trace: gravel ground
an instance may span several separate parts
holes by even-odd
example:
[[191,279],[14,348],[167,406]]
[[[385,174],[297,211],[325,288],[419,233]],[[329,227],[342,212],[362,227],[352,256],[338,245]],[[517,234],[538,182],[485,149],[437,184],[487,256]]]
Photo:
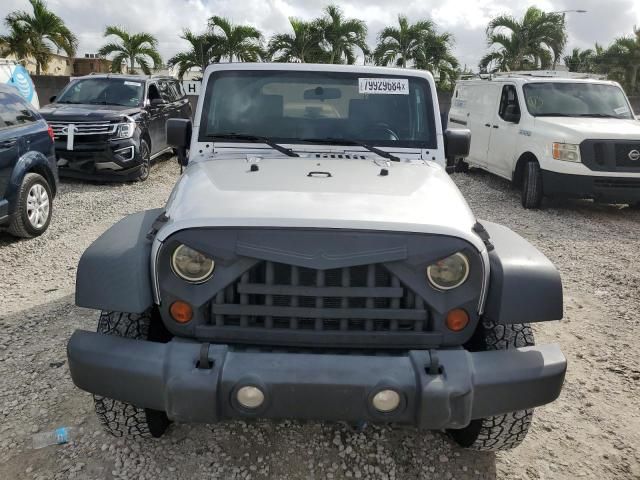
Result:
[[[41,238],[22,242],[0,233],[0,417],[0,479],[132,478],[311,479],[369,478],[392,479],[440,478],[450,479],[485,478],[640,478],[640,372],[639,339],[640,275],[638,268],[640,211],[582,201],[551,202],[541,211],[524,211],[519,205],[518,195],[504,181],[479,172],[454,177],[478,217],[504,224],[527,238],[552,259],[562,273],[565,291],[565,321],[534,325],[538,342],[559,342],[570,362],[564,390],[559,401],[538,410],[528,438],[517,450],[496,455],[458,450],[441,433],[374,427],[359,432],[345,426],[316,423],[234,422],[216,426],[173,425],[161,440],[127,441],[106,436],[97,424],[89,395],[73,388],[66,363],[65,344],[74,328],[95,329],[97,313],[73,306],[75,269],[81,253],[99,234],[127,213],[163,205],[179,173],[175,160],[161,162],[152,169],[150,181],[138,184],[104,185],[64,182],[55,203],[55,217],[49,231]],[[73,443],[36,450],[31,449],[31,434],[64,425],[77,427],[78,435]]]

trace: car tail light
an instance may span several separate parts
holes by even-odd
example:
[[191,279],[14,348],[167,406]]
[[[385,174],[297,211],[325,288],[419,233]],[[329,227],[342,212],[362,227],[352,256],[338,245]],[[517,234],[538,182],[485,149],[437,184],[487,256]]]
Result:
[[52,141],[55,141],[55,137],[53,129],[49,124],[48,127],[48,133]]

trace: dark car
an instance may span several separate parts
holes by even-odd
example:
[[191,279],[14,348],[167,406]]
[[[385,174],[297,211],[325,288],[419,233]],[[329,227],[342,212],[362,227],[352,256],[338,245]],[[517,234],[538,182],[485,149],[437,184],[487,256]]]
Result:
[[0,85],[0,226],[8,229],[11,234],[22,237],[33,237],[42,234],[48,227],[52,216],[53,200],[57,190],[58,173],[56,163],[52,130],[38,112],[19,96],[14,88]]
[[109,180],[146,180],[149,175],[151,161],[160,155],[171,150],[166,141],[166,121],[171,118],[191,118],[191,107],[181,84],[173,77],[146,77],[134,75],[105,74],[85,76],[74,80],[56,97],[52,97],[52,103],[41,109],[41,113],[53,128],[60,176]]

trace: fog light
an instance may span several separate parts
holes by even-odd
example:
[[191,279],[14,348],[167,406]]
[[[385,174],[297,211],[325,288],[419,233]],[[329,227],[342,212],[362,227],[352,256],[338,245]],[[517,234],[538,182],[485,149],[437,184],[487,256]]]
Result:
[[239,389],[236,394],[237,400],[241,406],[250,409],[254,409],[259,407],[263,404],[265,397],[263,392],[258,387],[252,386],[244,386]]
[[400,401],[400,396],[395,390],[385,389],[387,390],[382,390],[375,394],[372,400],[373,405],[378,411],[383,412],[390,412],[394,410],[399,407]]
[[170,305],[170,313],[172,317],[176,322],[181,323],[186,323],[190,321],[193,316],[193,312],[192,308],[188,303],[181,301],[177,301]]

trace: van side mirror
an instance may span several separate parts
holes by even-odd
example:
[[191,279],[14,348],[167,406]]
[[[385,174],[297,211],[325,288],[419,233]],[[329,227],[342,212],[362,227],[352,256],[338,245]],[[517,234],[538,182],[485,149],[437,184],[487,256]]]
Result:
[[160,98],[155,98],[150,101],[150,105],[153,106],[160,106],[165,104],[166,103],[164,99]]
[[468,156],[470,150],[471,136],[471,131],[468,129],[447,129],[444,133],[444,138],[445,156],[449,162],[453,164],[456,158],[463,158]]
[[503,115],[503,119],[507,122],[514,123],[519,123],[521,116],[519,109],[517,105],[508,105]]
[[56,100],[57,96],[55,95],[54,95],[50,97],[49,98],[50,103],[52,103]]
[[179,163],[183,166],[186,166],[188,162],[187,151],[191,141],[192,131],[192,125],[191,120],[187,119],[172,118],[167,120],[166,126],[167,140],[168,145],[176,149]]

